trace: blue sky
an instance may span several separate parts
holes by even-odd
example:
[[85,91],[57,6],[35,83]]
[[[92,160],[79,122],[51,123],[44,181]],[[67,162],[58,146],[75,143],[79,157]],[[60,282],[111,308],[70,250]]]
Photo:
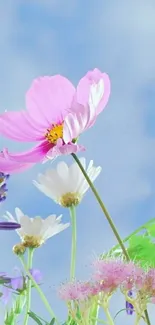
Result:
[[[25,93],[30,86],[34,78],[43,75],[63,74],[75,84],[87,71],[96,67],[108,73],[111,79],[112,89],[109,104],[98,120],[95,126],[81,137],[81,142],[88,149],[84,155],[88,160],[93,159],[96,165],[102,165],[102,172],[96,182],[97,187],[123,237],[154,216],[155,206],[155,118],[155,37],[155,2],[150,0],[125,1],[121,0],[90,0],[18,1],[9,0],[0,4],[0,46],[1,50],[0,61],[0,112],[6,110],[17,110],[25,107]],[[77,277],[84,278],[90,274],[90,264],[94,254],[101,253],[116,243],[107,223],[90,190],[78,210],[77,224],[78,235]],[[55,291],[56,286],[68,277],[69,272],[71,229],[67,229],[63,233],[48,241],[45,246],[36,251],[34,262],[35,267],[40,268],[43,273],[45,282],[44,289],[55,311],[63,319],[65,315],[65,306],[57,300]],[[10,178],[8,199],[1,207],[1,215],[7,210],[13,213],[16,206],[20,207],[23,211],[31,216],[39,215],[46,217],[51,213],[64,214],[64,222],[69,220],[68,211],[58,206],[38,191],[32,184],[32,179],[36,178],[38,172],[43,171],[48,166],[40,164],[30,170]],[[1,268],[6,271],[10,270],[19,263],[11,253],[12,246],[19,241],[16,233],[1,233],[0,242],[2,263]],[[0,147],[7,146],[13,150],[23,150],[23,145],[0,138]],[[33,309],[47,315],[38,297],[33,304]],[[113,312],[122,308],[123,301],[121,297],[117,297],[112,308]],[[115,323],[118,324],[125,319],[126,325],[133,323],[131,319],[122,314]],[[68,162],[72,158],[63,158]]]

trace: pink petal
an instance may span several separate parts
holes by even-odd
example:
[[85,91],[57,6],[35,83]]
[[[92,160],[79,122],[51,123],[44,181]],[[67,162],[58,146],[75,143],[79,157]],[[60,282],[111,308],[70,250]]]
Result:
[[51,149],[52,145],[50,144],[46,141],[43,142],[36,146],[31,149],[21,153],[16,154],[4,153],[5,157],[7,155],[8,158],[15,161],[19,163],[34,163],[41,162],[44,158],[49,150]]
[[75,88],[68,79],[60,75],[50,76],[52,77],[44,76],[46,77],[41,77],[33,81],[32,85],[26,96],[26,101],[27,109],[32,119],[37,124],[42,126],[46,129],[50,127],[55,123],[61,123],[66,115],[71,106],[75,92]]
[[98,69],[92,70],[94,71],[89,71],[86,76],[81,79],[77,87],[76,95],[74,96],[74,100],[72,104],[72,111],[65,118],[63,132],[63,139],[65,143],[71,142],[75,138],[76,138],[87,129],[91,127],[95,123],[97,116],[102,110],[106,105],[109,98],[110,90],[110,81],[108,75],[104,73],[101,73]]
[[22,110],[23,111],[5,112],[4,114],[0,115],[0,134],[4,135],[5,136],[14,140],[25,142],[26,141],[30,141],[30,142],[44,139],[44,134],[31,123],[31,120],[26,111]]
[[82,105],[78,105],[79,108],[78,109],[76,112],[70,113],[67,115],[64,121],[63,134],[63,139],[65,143],[71,142],[74,139],[80,136],[80,134],[84,132],[86,129],[90,127],[95,123],[96,119],[96,111],[94,108],[94,106],[90,106],[86,105],[84,108]]
[[[90,100],[92,101],[93,98],[93,103],[96,107],[96,111],[98,115],[105,107],[108,101],[110,93],[110,81],[109,77],[106,73],[102,73],[100,70],[96,69],[93,70],[88,72],[79,82],[77,88],[75,99],[78,103],[84,106],[88,105]],[[90,93],[92,93],[92,98],[90,98]]]
[[58,156],[63,155],[67,155],[78,152],[79,151],[85,151],[85,148],[83,146],[71,143],[67,144],[63,144],[62,140],[60,140],[62,139],[58,140],[57,145],[53,147],[53,148],[48,151],[47,156],[48,159],[52,159]]
[[7,173],[11,174],[16,172],[20,172],[26,170],[26,169],[31,167],[33,164],[24,163],[20,163],[14,160],[12,160],[8,158],[7,159],[1,151],[0,156],[0,171],[4,173]]

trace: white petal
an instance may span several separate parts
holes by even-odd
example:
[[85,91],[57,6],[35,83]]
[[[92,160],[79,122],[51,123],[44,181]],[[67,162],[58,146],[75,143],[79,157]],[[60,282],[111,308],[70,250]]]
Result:
[[42,230],[42,228],[44,221],[41,217],[36,217],[32,219],[31,226],[31,230],[30,228],[29,233],[30,235],[34,235],[38,236],[37,235],[39,236],[41,234]]
[[[52,169],[51,170],[47,170],[44,175],[39,175],[38,179],[40,180],[37,182],[35,181],[33,182],[37,188],[55,201],[59,203],[62,196],[70,192],[73,193],[77,193],[82,196],[89,188],[89,185],[77,163],[75,161],[69,168],[66,163],[62,161],[62,162],[58,163],[56,170]],[[101,171],[101,167],[95,167],[93,164],[93,160],[91,160],[86,170],[86,159],[82,157],[82,158],[79,159],[84,169],[87,173],[92,182],[95,180]]]
[[21,216],[22,218],[24,215],[24,213],[17,207],[16,206],[15,211],[18,223],[20,223]]
[[9,221],[16,222],[18,221],[12,216],[12,214],[10,212],[6,211],[6,212],[2,217]]
[[31,235],[32,224],[31,219],[27,216],[25,215],[21,217],[20,220],[21,228],[24,234],[29,235]]

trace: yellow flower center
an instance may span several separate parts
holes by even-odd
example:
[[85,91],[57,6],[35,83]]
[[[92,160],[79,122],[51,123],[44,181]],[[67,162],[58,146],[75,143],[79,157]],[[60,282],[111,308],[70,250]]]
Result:
[[60,202],[60,203],[63,207],[67,207],[68,208],[72,206],[76,206],[80,203],[81,199],[81,196],[77,193],[73,193],[69,192],[65,194],[61,197]]
[[62,124],[52,125],[54,126],[50,129],[47,129],[47,134],[46,132],[45,136],[49,143],[56,144],[57,140],[61,138],[62,140],[63,136],[63,122]]
[[22,239],[22,243],[24,247],[35,248],[37,248],[41,246],[44,242],[43,238],[41,236],[25,235]]

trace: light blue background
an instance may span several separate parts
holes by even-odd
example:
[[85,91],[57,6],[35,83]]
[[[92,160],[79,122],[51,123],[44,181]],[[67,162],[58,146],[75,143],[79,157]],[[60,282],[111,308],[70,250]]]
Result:
[[[99,117],[95,126],[80,137],[80,143],[85,145],[87,149],[85,156],[87,160],[94,159],[95,164],[103,167],[102,173],[96,181],[96,185],[120,232],[123,237],[154,216],[155,206],[155,71],[155,2],[150,0],[132,0],[128,1],[120,0],[74,0],[32,1],[7,0],[0,3],[0,113],[6,110],[19,110],[25,107],[25,94],[34,78],[43,75],[61,74],[66,76],[76,85],[78,81],[87,71],[96,67],[108,73],[111,79],[112,90],[109,103],[105,110]],[[77,223],[78,235],[77,278],[84,279],[90,275],[91,265],[94,255],[99,254],[110,248],[116,241],[107,223],[90,190],[78,210]],[[71,228],[49,240],[44,246],[36,251],[34,262],[34,266],[42,271],[45,284],[43,288],[55,312],[63,320],[66,313],[65,305],[57,300],[56,287],[69,276]],[[38,191],[32,184],[32,179],[36,179],[38,172],[43,171],[48,166],[39,164],[26,172],[11,177],[8,184],[9,190],[7,201],[1,207],[1,215],[7,210],[13,213],[16,206],[20,207],[25,213],[31,216],[39,215],[46,217],[52,213],[63,214],[65,223],[69,221],[68,211],[58,206]],[[1,232],[0,237],[1,271],[11,271],[18,262],[11,252],[13,245],[17,243],[19,239],[16,233]],[[24,145],[0,138],[0,148],[7,147],[12,151],[22,150]],[[32,309],[49,319],[39,297],[33,300]],[[124,307],[124,300],[119,295],[113,302],[112,309],[113,313]],[[124,322],[129,325],[134,323],[134,319],[122,313],[118,318],[116,324],[120,325]],[[154,321],[153,306],[151,310],[152,322]],[[65,162],[72,159],[64,157]]]

